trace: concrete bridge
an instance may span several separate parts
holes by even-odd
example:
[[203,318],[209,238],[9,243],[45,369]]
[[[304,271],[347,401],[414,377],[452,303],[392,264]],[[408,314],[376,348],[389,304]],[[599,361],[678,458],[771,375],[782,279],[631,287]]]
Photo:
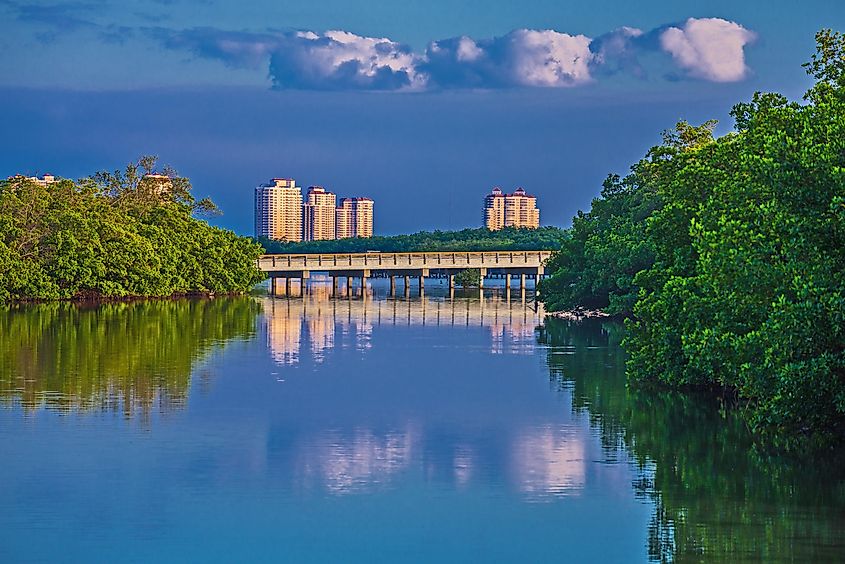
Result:
[[347,286],[351,287],[354,279],[360,279],[363,287],[369,277],[389,278],[391,294],[395,292],[396,276],[403,277],[405,290],[410,287],[410,278],[417,278],[420,289],[424,287],[425,279],[430,277],[448,278],[450,288],[454,288],[454,275],[464,270],[477,268],[481,273],[481,288],[486,278],[504,277],[506,289],[510,290],[512,277],[518,276],[520,289],[525,289],[527,276],[533,278],[535,289],[537,281],[543,276],[545,263],[551,255],[551,251],[485,251],[481,252],[431,252],[385,253],[381,252],[318,254],[286,254],[264,255],[258,259],[258,266],[271,280],[271,292],[276,295],[278,279],[284,279],[288,291],[291,279],[308,279],[313,272],[326,273],[333,278],[333,288],[337,287],[339,278],[345,278]]

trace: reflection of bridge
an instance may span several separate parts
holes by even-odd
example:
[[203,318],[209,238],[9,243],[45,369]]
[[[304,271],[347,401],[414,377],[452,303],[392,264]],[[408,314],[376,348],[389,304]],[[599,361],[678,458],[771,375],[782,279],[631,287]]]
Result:
[[308,279],[312,272],[326,272],[333,278],[333,288],[337,288],[338,278],[346,278],[347,286],[351,286],[353,278],[360,278],[363,287],[368,277],[386,277],[390,279],[391,294],[395,292],[395,276],[403,276],[405,288],[409,287],[411,277],[418,278],[420,288],[424,287],[424,278],[429,277],[448,278],[450,288],[454,288],[454,274],[469,269],[479,269],[482,288],[486,277],[504,277],[506,290],[510,289],[512,276],[519,276],[519,287],[525,289],[526,277],[531,275],[537,281],[543,275],[545,263],[552,251],[487,251],[481,252],[359,253],[337,254],[297,254],[263,255],[258,261],[258,266],[271,280],[272,293],[276,293],[277,279],[284,278],[289,289],[291,279]]
[[399,299],[378,298],[371,288],[358,290],[354,299],[334,299],[329,285],[307,285],[304,292],[292,299],[279,300],[269,299],[261,300],[265,316],[268,342],[273,358],[280,364],[298,364],[302,355],[310,355],[315,362],[321,362],[326,353],[333,348],[367,349],[373,328],[384,326],[447,326],[484,327],[490,329],[491,353],[531,354],[535,347],[535,330],[545,315],[541,307],[535,310],[521,301],[494,294],[468,298],[430,297]]

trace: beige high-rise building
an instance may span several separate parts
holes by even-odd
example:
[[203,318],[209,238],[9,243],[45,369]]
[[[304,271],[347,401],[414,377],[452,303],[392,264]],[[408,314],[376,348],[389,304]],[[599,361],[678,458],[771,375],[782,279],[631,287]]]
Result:
[[292,179],[273,178],[270,184],[263,184],[255,188],[255,237],[266,237],[273,240],[294,241],[302,241],[303,235],[302,223],[303,215],[303,206],[301,190]]
[[484,224],[487,229],[496,230],[506,227],[539,228],[539,210],[536,206],[536,198],[526,193],[524,189],[518,188],[513,194],[503,194],[500,188],[496,187],[484,199]]
[[326,191],[323,187],[311,186],[308,191],[306,202],[303,207],[304,241],[336,239],[336,195]]
[[373,237],[373,200],[363,197],[357,197],[353,198],[342,198],[336,209],[336,239],[360,237],[365,238]]

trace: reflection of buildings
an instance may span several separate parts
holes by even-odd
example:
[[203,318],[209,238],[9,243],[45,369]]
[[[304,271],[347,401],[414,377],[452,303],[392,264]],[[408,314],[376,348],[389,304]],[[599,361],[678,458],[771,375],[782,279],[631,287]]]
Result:
[[511,301],[497,295],[488,295],[483,299],[425,297],[410,299],[376,299],[369,288],[365,298],[331,298],[331,284],[313,283],[305,287],[302,296],[283,299],[262,299],[266,321],[267,339],[272,356],[278,364],[298,364],[301,354],[310,354],[312,360],[319,363],[333,347],[352,348],[362,351],[370,348],[373,328],[381,326],[472,326],[489,328],[491,352],[498,354],[531,354],[535,349],[534,331],[542,315],[534,312],[523,302]]
[[271,354],[275,362],[284,365],[298,364],[299,360],[302,324],[298,322],[291,322],[290,302],[268,300],[263,303],[264,312],[267,325],[267,343]]
[[513,459],[515,465],[516,479],[519,489],[532,497],[539,497],[569,495],[576,493],[584,487],[586,470],[584,441],[572,433],[550,427],[542,427],[523,434],[517,440],[514,446]]
[[377,434],[368,429],[355,429],[349,434],[343,434],[337,431],[327,431],[308,443],[297,462],[299,467],[298,472],[308,486],[318,485],[335,494],[353,493],[387,482],[394,475],[410,465],[414,446],[419,441],[411,429],[383,434]]

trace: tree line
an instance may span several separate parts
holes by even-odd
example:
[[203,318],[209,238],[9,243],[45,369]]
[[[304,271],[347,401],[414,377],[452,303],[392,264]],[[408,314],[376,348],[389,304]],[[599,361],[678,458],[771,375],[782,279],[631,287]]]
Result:
[[264,278],[254,264],[262,248],[250,239],[210,225],[201,219],[204,214],[215,213],[216,208],[210,200],[197,200],[192,196],[190,182],[168,167],[157,177],[148,176],[156,169],[155,157],[145,157],[121,171],[98,173],[81,181],[63,180],[43,186],[21,175],[0,182],[0,301],[35,299],[42,300],[144,296],[166,296],[205,293],[234,293],[246,291]]
[[733,106],[734,132],[714,139],[714,121],[695,126],[682,122],[663,135],[663,143],[647,152],[626,177],[609,176],[588,212],[579,212],[546,270],[553,275],[541,284],[542,299],[552,311],[584,306],[627,317],[628,376],[632,382],[674,387],[713,388],[740,400],[748,422],[759,433],[786,443],[829,445],[845,440],[845,35],[825,29],[817,34],[817,52],[805,66],[816,82],[799,103],[776,93],[756,93],[751,100]]
[[390,252],[438,252],[543,250],[559,249],[566,231],[556,227],[542,227],[537,229],[521,228],[506,228],[494,231],[483,228],[454,231],[422,231],[417,233],[391,236],[377,236],[369,238],[351,238],[332,240],[297,242],[274,241],[264,238],[259,239],[267,253],[281,254],[328,253],[361,253],[369,251]]

